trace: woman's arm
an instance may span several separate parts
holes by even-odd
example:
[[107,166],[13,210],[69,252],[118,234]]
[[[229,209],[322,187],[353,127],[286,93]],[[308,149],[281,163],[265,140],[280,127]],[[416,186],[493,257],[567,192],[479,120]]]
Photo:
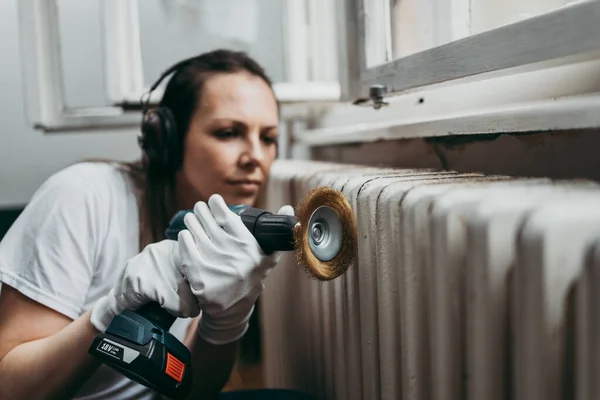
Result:
[[239,341],[237,341],[223,345],[215,345],[208,342],[199,337],[196,330],[198,318],[189,327],[184,344],[191,350],[193,371],[193,379],[194,385],[188,397],[190,399],[218,399],[220,393],[223,389],[230,378],[234,366],[237,358],[237,352]]
[[[71,398],[96,370],[100,363],[88,354],[88,348],[99,331],[91,324],[89,311],[73,321],[69,318],[46,307],[28,298],[8,285],[3,285],[0,294],[0,400],[20,398],[35,399],[64,399]],[[213,345],[199,338],[196,332],[197,319],[191,325],[184,342],[191,350],[194,369],[194,387],[189,398],[216,399],[228,380],[236,360],[238,342],[222,345]]]
[[[194,372],[194,384],[190,398],[195,398],[201,393],[216,399],[228,380],[235,363],[238,343],[245,333],[257,299],[264,287],[263,281],[279,260],[280,252],[265,255],[257,241],[238,216],[230,211],[221,195],[215,194],[208,199],[208,203],[199,202],[195,205],[193,213],[187,213],[183,220],[187,229],[182,230],[178,236],[179,258],[175,264],[188,283],[202,310],[193,335],[188,335],[186,345],[193,350],[192,360]],[[293,215],[293,207],[284,205],[277,214]]]
[[71,398],[97,368],[99,363],[88,354],[88,349],[98,332],[90,322],[89,313],[84,314],[75,321],[28,298],[4,283],[0,293],[0,399],[28,399]]

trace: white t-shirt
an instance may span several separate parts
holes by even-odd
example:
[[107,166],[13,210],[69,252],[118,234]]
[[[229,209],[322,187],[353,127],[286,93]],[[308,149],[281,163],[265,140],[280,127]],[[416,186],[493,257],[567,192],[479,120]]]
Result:
[[[42,184],[0,243],[0,281],[13,287],[30,298],[73,319],[90,309],[99,298],[109,292],[127,261],[139,253],[139,228],[138,207],[133,186],[126,173],[112,164],[86,162],[67,167],[52,176]],[[97,371],[78,392],[76,399],[154,399],[161,398],[151,390],[129,379],[102,364]],[[179,340],[183,340],[191,319],[177,319],[170,330]]]

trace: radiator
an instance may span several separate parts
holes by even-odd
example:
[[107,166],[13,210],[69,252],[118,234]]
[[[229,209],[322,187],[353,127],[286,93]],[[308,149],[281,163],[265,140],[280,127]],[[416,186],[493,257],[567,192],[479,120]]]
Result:
[[520,178],[428,170],[385,169],[311,161],[277,160],[266,195],[268,209],[275,209],[284,204],[297,204],[307,189],[326,185],[344,192],[358,217],[359,237],[357,257],[345,275],[326,283],[309,279],[288,252],[267,279],[260,303],[265,386],[303,390],[321,399],[522,400],[600,399],[600,186],[589,181],[554,181],[542,178]]

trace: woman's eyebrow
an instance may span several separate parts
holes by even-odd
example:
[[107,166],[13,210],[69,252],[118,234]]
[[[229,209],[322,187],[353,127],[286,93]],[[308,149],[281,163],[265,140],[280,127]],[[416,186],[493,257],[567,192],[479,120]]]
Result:
[[[211,124],[220,123],[226,123],[236,125],[234,126],[244,127],[248,126],[248,124],[241,120],[239,120],[234,118],[218,117],[219,118],[214,118],[211,122]],[[275,124],[273,125],[267,125],[261,126],[261,130],[268,130],[277,129],[279,125]]]

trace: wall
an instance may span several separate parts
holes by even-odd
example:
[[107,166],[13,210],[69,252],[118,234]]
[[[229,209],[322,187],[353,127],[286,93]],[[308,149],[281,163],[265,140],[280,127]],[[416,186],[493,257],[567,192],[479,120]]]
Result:
[[321,160],[400,168],[427,168],[451,170],[462,172],[477,172],[487,174],[500,174],[523,177],[548,177],[554,179],[587,179],[600,182],[600,160],[596,154],[600,144],[600,136],[597,129],[572,131],[542,132],[516,134],[468,135],[397,140],[318,147],[309,149],[309,158]]
[[25,104],[23,94],[23,78],[21,72],[21,62],[19,42],[17,0],[0,0],[0,52],[3,61],[0,65],[0,127],[0,209],[18,209],[26,204],[37,187],[49,176],[56,171],[74,162],[91,157],[109,157],[122,160],[128,160],[137,157],[138,153],[135,130],[125,131],[76,132],[47,134],[32,129],[27,122]]

